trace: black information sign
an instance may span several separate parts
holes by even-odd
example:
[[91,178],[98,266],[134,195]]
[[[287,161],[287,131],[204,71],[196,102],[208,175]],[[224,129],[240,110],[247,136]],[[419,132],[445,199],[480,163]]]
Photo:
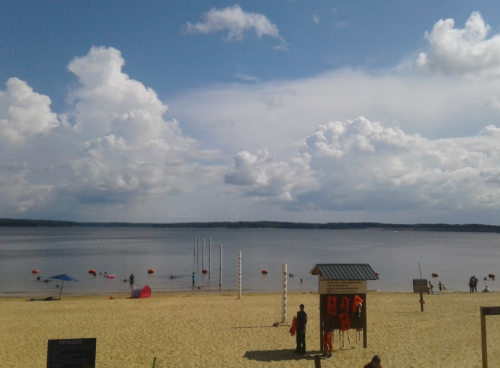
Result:
[[96,338],[85,338],[83,339],[72,339],[48,340],[47,368],[95,368],[96,348]]
[[413,286],[414,292],[418,293],[421,292],[427,292],[428,290],[427,279],[413,279]]

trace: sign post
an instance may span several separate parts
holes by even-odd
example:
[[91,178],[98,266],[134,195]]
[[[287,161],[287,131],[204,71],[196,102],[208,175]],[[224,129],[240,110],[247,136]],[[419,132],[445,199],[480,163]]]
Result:
[[419,293],[420,295],[421,312],[425,311],[424,310],[424,305],[423,292],[428,292],[427,279],[413,279],[413,288],[415,293]]
[[488,368],[487,350],[486,327],[486,321],[485,316],[490,315],[500,315],[500,305],[495,307],[480,307],[481,332],[482,355],[482,368]]

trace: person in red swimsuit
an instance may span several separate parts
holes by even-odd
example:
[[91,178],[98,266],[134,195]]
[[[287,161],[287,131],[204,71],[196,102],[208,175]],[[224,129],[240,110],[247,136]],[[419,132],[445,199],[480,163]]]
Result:
[[333,347],[332,342],[331,335],[333,328],[333,324],[330,316],[326,315],[323,328],[324,328],[323,343],[323,356],[328,359],[332,357]]

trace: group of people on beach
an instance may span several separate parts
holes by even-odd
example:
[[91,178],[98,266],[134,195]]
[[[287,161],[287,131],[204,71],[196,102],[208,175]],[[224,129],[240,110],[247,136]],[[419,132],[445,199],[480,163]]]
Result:
[[[470,291],[471,293],[479,291],[477,289],[477,285],[479,280],[473,275],[469,280],[469,285]],[[490,292],[489,287],[486,285],[482,292]],[[487,279],[485,276],[484,280],[486,281]]]

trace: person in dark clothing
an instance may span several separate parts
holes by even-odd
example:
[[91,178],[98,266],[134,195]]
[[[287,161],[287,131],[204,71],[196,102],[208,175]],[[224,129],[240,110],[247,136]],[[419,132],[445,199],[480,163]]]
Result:
[[305,338],[307,319],[307,315],[304,310],[304,306],[302,303],[300,306],[300,310],[297,314],[297,319],[296,338],[297,346],[295,351],[296,353],[305,354],[306,352],[306,342]]
[[472,276],[469,281],[470,292],[472,292],[470,293],[474,292],[474,280]]
[[132,274],[134,273],[132,273],[129,278],[129,282],[131,285],[134,284],[135,278],[136,277]]
[[364,368],[382,368],[381,364],[381,360],[380,356],[376,355],[372,358],[371,362],[365,365]]
[[479,280],[474,276],[473,275],[474,287],[474,291],[477,292],[477,285]]

